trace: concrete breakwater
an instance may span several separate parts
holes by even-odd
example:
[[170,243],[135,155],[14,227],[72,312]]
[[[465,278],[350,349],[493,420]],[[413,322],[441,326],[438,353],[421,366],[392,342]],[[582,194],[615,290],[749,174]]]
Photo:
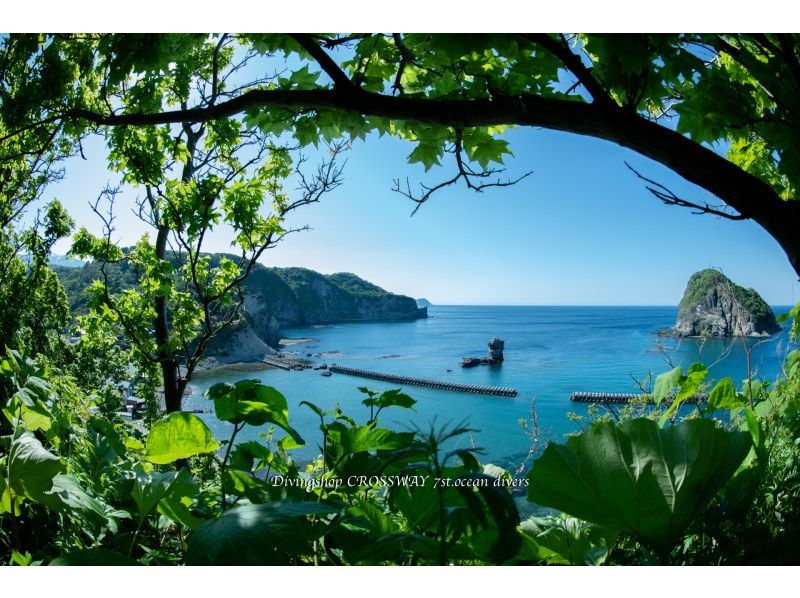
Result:
[[[638,393],[618,393],[588,392],[579,391],[571,393],[570,401],[581,403],[618,404],[623,404],[634,400],[651,396],[649,395]],[[707,400],[707,395],[701,394],[687,399],[687,402],[703,402]],[[665,401],[670,402],[674,399],[674,395],[664,398]]]
[[334,365],[330,365],[329,370],[336,373],[401,384],[413,385],[444,390],[477,394],[510,397],[514,397],[518,394],[516,388],[506,387],[498,387],[483,385],[473,385],[437,380],[389,374]]
[[270,356],[264,356],[261,361],[270,365],[286,370],[298,370],[307,369],[310,365],[299,361],[287,359],[282,357]]

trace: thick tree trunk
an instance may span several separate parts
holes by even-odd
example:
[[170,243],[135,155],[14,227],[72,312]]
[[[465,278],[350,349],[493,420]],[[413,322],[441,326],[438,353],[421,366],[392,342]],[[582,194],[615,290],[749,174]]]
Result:
[[166,412],[170,413],[182,410],[182,391],[180,387],[178,379],[179,378],[178,363],[174,360],[170,359],[165,361],[161,362],[162,378],[164,381],[164,397]]
[[[181,377],[180,364],[176,355],[170,351],[168,343],[170,332],[169,318],[166,298],[162,296],[157,296],[154,301],[156,316],[154,323],[154,329],[158,350],[158,359],[162,373],[163,388],[166,412],[170,413],[182,410],[182,395],[189,381]],[[183,123],[184,129],[187,135],[187,148],[189,156],[183,168],[181,178],[185,184],[191,180],[193,172],[193,164],[197,143],[202,133],[193,131],[188,123]],[[155,247],[155,257],[160,261],[167,260],[167,243],[171,230],[169,225],[161,223],[159,227]]]
[[[169,329],[168,311],[165,298],[160,296],[155,298],[154,304],[156,315],[154,322],[154,334],[158,349],[158,359],[162,374],[164,398],[166,411],[170,413],[181,410],[182,392],[179,365],[178,360],[168,351]],[[163,225],[159,227],[155,248],[156,258],[160,260],[166,259],[166,251],[167,241],[170,230],[168,226]]]

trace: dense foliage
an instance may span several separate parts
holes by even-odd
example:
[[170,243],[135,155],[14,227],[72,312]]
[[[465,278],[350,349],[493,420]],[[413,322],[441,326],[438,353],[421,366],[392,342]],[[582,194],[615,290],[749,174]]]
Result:
[[[6,427],[10,426],[0,467],[4,489],[0,506],[0,544],[5,562],[69,564],[272,564],[685,563],[795,563],[800,501],[797,440],[800,429],[800,353],[796,350],[787,357],[787,377],[772,389],[760,382],[750,399],[726,378],[712,387],[708,402],[677,418],[680,404],[704,387],[705,368],[695,363],[685,375],[675,370],[658,377],[651,399],[658,406],[626,415],[620,424],[601,418],[563,444],[550,444],[523,479],[491,464],[479,465],[480,450],[456,442],[471,430],[462,424],[399,432],[380,426],[385,409],[413,408],[415,401],[398,390],[376,393],[364,388],[364,412],[351,415],[303,403],[319,417],[318,437],[303,440],[293,428],[285,397],[255,380],[216,384],[206,393],[217,417],[231,424],[230,438],[217,439],[197,415],[171,412],[145,429],[99,407],[69,374],[8,353],[0,364],[2,375],[14,390],[3,413]],[[515,496],[526,487],[528,500],[555,509],[521,521]],[[305,442],[317,444],[320,455],[310,463],[297,463],[290,453]],[[244,427],[260,429],[259,441],[235,442]]]
[[[303,402],[320,419],[316,438],[300,438],[280,390],[249,380],[214,385],[205,395],[231,436],[217,439],[200,417],[181,411],[181,398],[209,342],[242,321],[243,286],[252,277],[278,277],[256,265],[261,255],[294,230],[285,223],[290,211],[314,202],[342,181],[336,158],[348,142],[377,131],[413,142],[409,160],[431,168],[452,154],[456,175],[435,186],[398,189],[420,205],[438,188],[461,181],[476,191],[503,184],[496,171],[511,151],[501,132],[508,125],[540,126],[610,139],[662,162],[727,202],[727,208],[689,201],[646,179],[649,190],[664,202],[735,219],[753,218],[775,237],[800,272],[798,222],[800,43],[796,35],[509,35],[302,34],[26,35],[3,37],[0,50],[0,561],[11,564],[624,564],[797,563],[800,506],[800,352],[789,352],[781,380],[707,381],[708,368],[700,363],[661,374],[643,401],[595,418],[580,433],[537,452],[530,471],[510,472],[480,461],[467,424],[422,425],[408,432],[383,427],[384,410],[413,408],[415,401],[399,389],[378,393],[363,387],[363,412],[348,413]],[[100,190],[93,206],[103,232],[75,231],[71,254],[92,259],[67,290],[77,295],[88,282],[86,312],[74,315],[81,334],[71,339],[65,290],[47,263],[54,243],[72,233],[72,219],[60,203],[39,201],[87,136],[103,135],[110,170],[139,193],[138,215],[149,228],[131,250],[116,245],[115,186]],[[203,245],[223,224],[233,232],[236,253],[211,259]],[[121,384],[148,401],[143,420],[120,417]],[[329,144],[329,155],[312,175],[303,174],[303,146]],[[343,292],[376,294],[380,290],[347,275],[334,275]],[[293,459],[291,452],[309,442],[319,455],[307,464]],[[260,431],[258,441],[236,442],[246,426]],[[312,274],[287,270],[286,288]],[[800,304],[791,311],[794,341],[800,325]],[[299,181],[297,193],[286,190],[288,180]],[[536,515],[522,520],[521,505]]]

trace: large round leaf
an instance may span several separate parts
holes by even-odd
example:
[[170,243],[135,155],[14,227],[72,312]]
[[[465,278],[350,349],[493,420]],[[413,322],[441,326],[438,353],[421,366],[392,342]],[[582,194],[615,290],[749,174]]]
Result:
[[292,503],[272,503],[240,506],[225,511],[220,518],[204,523],[193,532],[189,540],[186,558],[189,565],[272,565],[287,564],[290,556],[301,556],[309,554],[311,542],[322,535],[326,528],[320,521],[313,525],[306,517],[310,515],[336,513],[335,509],[322,504],[310,502]]
[[162,464],[169,463],[198,454],[213,452],[218,449],[219,445],[210,430],[203,421],[193,414],[181,412],[175,412],[158,421],[152,426],[147,439],[146,448],[146,459],[153,463]]
[[52,489],[54,477],[66,468],[59,458],[45,449],[39,440],[31,433],[26,431],[12,440],[8,460],[8,482],[11,489],[16,495],[23,496],[38,502],[43,500],[46,494]]
[[207,396],[214,401],[215,411],[218,418],[235,424],[244,423],[255,426],[259,426],[269,423],[275,424],[290,434],[298,444],[304,444],[303,440],[295,430],[289,425],[288,416],[288,407],[285,397],[273,387],[267,386],[257,380],[242,380],[234,384],[226,383],[219,383],[212,386],[207,392]]
[[641,418],[617,424],[603,422],[569,439],[565,445],[551,444],[534,464],[529,476],[528,498],[533,502],[558,509],[568,514],[611,529],[629,532],[661,553],[672,548],[684,530],[732,476],[751,448],[750,436],[746,433],[726,431],[708,420],[688,420],[667,429],[659,429],[652,420]]

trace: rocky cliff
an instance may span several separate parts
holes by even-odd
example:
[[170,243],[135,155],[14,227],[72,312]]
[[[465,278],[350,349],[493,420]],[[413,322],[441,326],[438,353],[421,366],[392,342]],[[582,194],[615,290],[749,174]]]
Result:
[[350,273],[325,275],[303,268],[259,268],[244,283],[245,292],[250,298],[250,305],[246,310],[251,314],[259,313],[259,330],[267,313],[275,317],[281,328],[349,321],[395,321],[419,319],[427,317],[427,310],[418,308],[414,299],[390,293]]
[[754,289],[746,289],[734,283],[718,270],[706,269],[696,273],[691,276],[680,304],[676,323],[672,330],[673,334],[680,337],[695,336],[719,337],[752,336],[768,336],[781,330],[771,309]]
[[[391,293],[350,273],[324,275],[305,268],[270,268],[257,264],[243,284],[244,296],[244,319],[210,345],[208,354],[218,358],[222,362],[253,360],[267,353],[268,346],[277,347],[281,337],[281,328],[356,321],[399,321],[427,318],[427,308],[417,308],[416,301],[409,297]],[[66,289],[74,314],[86,311],[88,297],[85,290],[89,283],[100,276],[99,267],[91,262],[80,268],[56,268]],[[112,291],[117,292],[137,284],[134,270],[124,263],[120,266],[112,266],[110,273]],[[215,254],[212,258],[212,264],[222,256]]]
[[205,355],[209,357],[213,357],[215,362],[221,364],[258,361],[266,355],[275,355],[277,351],[265,343],[263,339],[258,336],[246,320],[242,319],[228,329],[222,334],[212,339],[206,348]]

